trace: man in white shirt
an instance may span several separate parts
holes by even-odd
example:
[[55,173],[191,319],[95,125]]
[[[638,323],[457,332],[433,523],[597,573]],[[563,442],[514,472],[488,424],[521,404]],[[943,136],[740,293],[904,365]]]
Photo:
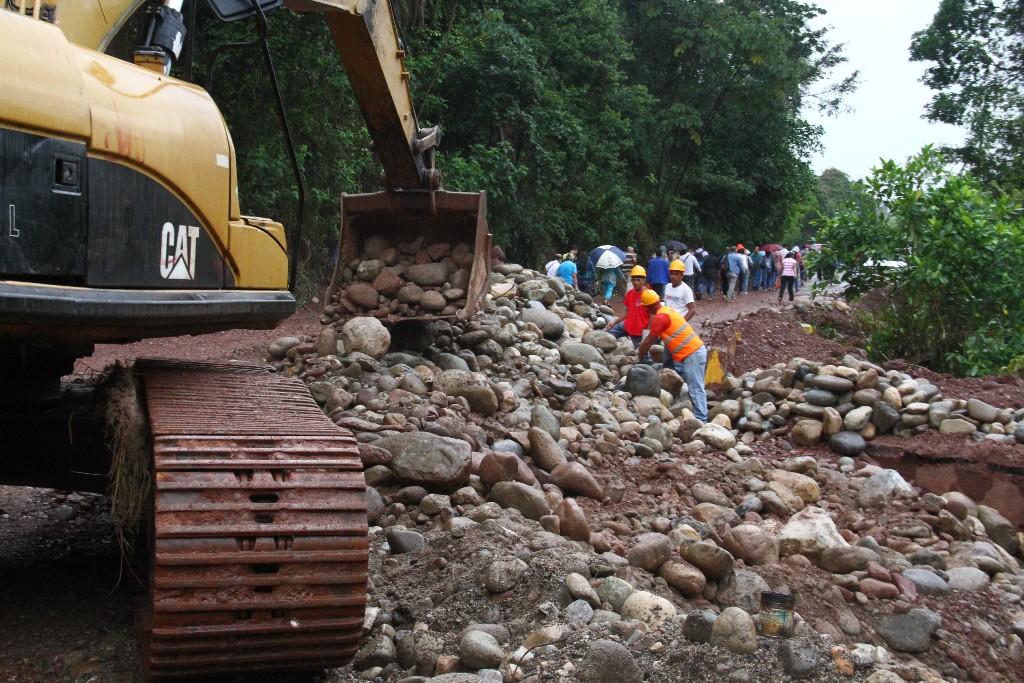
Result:
[[692,291],[696,289],[697,277],[700,274],[701,270],[697,256],[696,257],[691,246],[683,255],[680,259],[685,268],[683,280],[690,288]]
[[676,260],[669,265],[669,278],[670,282],[666,285],[663,299],[666,305],[681,313],[688,322],[697,312],[693,291],[683,280],[685,272],[685,267],[682,261]]
[[557,270],[561,263],[561,256],[556,253],[551,261],[548,262],[545,266],[545,272],[547,276],[552,278],[557,277]]

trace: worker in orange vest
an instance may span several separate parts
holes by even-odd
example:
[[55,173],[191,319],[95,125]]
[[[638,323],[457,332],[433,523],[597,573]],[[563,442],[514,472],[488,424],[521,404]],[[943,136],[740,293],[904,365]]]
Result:
[[704,386],[704,381],[707,359],[707,349],[683,315],[674,309],[662,304],[659,296],[652,290],[644,290],[639,300],[651,316],[650,332],[637,349],[638,357],[644,358],[655,340],[661,340],[664,346],[664,358],[663,367],[672,369],[684,379],[693,408],[694,416],[702,422],[707,422],[707,399]]

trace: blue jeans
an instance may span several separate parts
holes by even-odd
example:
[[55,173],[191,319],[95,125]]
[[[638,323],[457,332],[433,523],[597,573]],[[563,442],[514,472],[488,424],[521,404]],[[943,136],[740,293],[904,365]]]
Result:
[[727,275],[727,290],[725,293],[726,298],[731,301],[735,300],[737,285],[741,273],[735,273],[729,272]]
[[676,361],[666,354],[667,361],[663,366],[673,370],[683,378],[686,383],[689,397],[693,406],[693,412],[695,417],[703,422],[707,421],[708,416],[707,409],[707,400],[704,383],[707,359],[707,349],[704,345],[681,361]]
[[754,272],[753,289],[756,290],[760,289],[764,286],[766,279],[767,272],[761,268],[757,268]]
[[[643,340],[642,336],[633,336],[628,334],[624,326],[624,322],[620,322],[606,330],[616,338],[629,337],[635,350]],[[648,353],[644,358],[640,359],[640,362],[645,363],[652,363],[652,358]]]
[[708,301],[713,300],[713,296],[716,289],[716,281],[718,277],[717,271],[710,276],[704,275],[701,276],[699,284],[699,292],[708,294]]
[[740,291],[744,293],[749,292],[750,276],[750,271],[742,272],[740,276],[741,286],[742,284]]

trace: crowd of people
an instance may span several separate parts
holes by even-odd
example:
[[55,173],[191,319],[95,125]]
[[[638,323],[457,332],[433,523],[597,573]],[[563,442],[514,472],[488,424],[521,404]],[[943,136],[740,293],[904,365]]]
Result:
[[606,303],[610,302],[619,282],[628,283],[623,299],[624,311],[605,329],[617,338],[629,337],[641,364],[653,364],[649,351],[656,340],[663,344],[662,367],[675,371],[685,381],[695,417],[707,421],[707,402],[704,385],[708,350],[689,322],[697,313],[696,301],[705,297],[712,301],[717,289],[728,303],[752,290],[778,291],[778,302],[788,293],[790,302],[809,274],[803,259],[809,245],[787,249],[778,245],[755,246],[752,251],[739,243],[720,256],[702,247],[673,251],[662,245],[648,261],[646,267],[639,265],[635,247],[627,247],[622,265],[597,269],[588,257],[579,265],[579,247],[574,245],[564,254],[557,254],[543,267],[547,276],[561,278],[568,286],[585,290],[594,287],[593,293]]

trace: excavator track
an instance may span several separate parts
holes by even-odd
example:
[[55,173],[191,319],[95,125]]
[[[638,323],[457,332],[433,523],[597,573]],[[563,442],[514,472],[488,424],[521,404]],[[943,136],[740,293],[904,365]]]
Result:
[[325,417],[300,380],[283,378],[258,367],[141,360],[135,366],[141,377],[152,436],[154,480],[149,601],[136,617],[148,676],[160,678],[278,670],[306,670],[344,665],[357,650],[365,611],[368,551],[365,488],[356,440]]

